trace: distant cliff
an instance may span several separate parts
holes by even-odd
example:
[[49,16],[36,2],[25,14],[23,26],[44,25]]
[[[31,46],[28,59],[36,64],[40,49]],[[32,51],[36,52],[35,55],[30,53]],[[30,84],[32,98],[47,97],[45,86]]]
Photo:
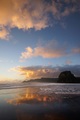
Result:
[[43,78],[37,79],[33,79],[26,81],[27,80],[23,81],[23,83],[30,82],[39,82],[52,83],[80,83],[80,77],[76,77],[70,72],[72,71],[64,71],[62,72],[61,72],[58,78]]
[[27,82],[40,82],[53,83],[57,83],[58,79],[59,78],[41,78],[39,79],[32,79],[28,81],[23,81],[24,83]]

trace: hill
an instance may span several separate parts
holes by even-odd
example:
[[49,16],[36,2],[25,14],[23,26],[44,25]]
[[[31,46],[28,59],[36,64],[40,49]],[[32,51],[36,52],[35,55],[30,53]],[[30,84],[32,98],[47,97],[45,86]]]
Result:
[[27,82],[40,82],[53,83],[57,83],[58,79],[59,78],[41,78],[39,79],[32,79],[28,81],[23,81],[24,83]]

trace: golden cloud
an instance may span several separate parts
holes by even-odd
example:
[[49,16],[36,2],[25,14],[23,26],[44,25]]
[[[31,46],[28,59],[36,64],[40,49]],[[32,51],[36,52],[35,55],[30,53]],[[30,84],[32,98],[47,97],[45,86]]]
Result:
[[75,76],[80,76],[80,65],[70,65],[70,62],[68,62],[68,65],[60,66],[52,67],[54,66],[35,66],[21,67],[15,67],[10,70],[12,71],[19,72],[20,75],[24,76],[26,80],[32,79],[43,78],[57,78],[62,71],[70,70]]
[[[47,17],[43,12],[45,7],[43,6],[45,5],[43,5],[41,0],[32,0],[34,1],[28,0],[10,0],[4,1],[6,0],[1,0],[0,3],[0,27],[3,27],[1,28],[8,26],[6,27],[13,28],[17,27],[19,29],[23,29],[28,30],[30,28],[36,28],[34,29],[39,30],[43,28],[47,27]],[[8,31],[7,32],[7,33],[4,33],[2,34],[3,31],[0,31],[0,37],[1,39],[5,39],[6,38]],[[4,34],[4,38],[3,36]]]
[[[33,79],[45,77],[46,78],[47,77],[54,78],[52,77],[57,77],[59,73],[57,72],[59,72],[58,68],[54,68],[49,66],[32,66],[30,67],[16,67],[11,69],[11,71],[19,72],[21,75],[25,76],[26,79]],[[56,73],[57,73],[57,74],[56,75]]]
[[[2,39],[6,39],[6,38],[9,34],[8,28],[10,29],[18,27],[16,28],[20,29],[27,30],[31,28],[33,28],[37,30],[40,30],[49,26],[51,25],[49,24],[53,24],[49,22],[50,18],[49,13],[51,13],[52,14],[54,19],[56,18],[59,19],[63,16],[69,15],[69,14],[74,12],[79,11],[79,3],[78,5],[79,0],[77,0],[74,2],[70,0],[69,1],[69,2],[68,4],[65,0],[64,3],[66,3],[66,7],[62,5],[64,4],[60,1],[54,2],[56,1],[52,1],[52,4],[49,2],[42,0],[0,0],[0,27],[3,28],[4,26],[4,29],[7,28],[6,31],[2,30],[1,32],[0,30],[0,38]],[[63,7],[63,12],[62,10]],[[69,4],[70,2],[70,6]]]
[[[50,41],[52,40],[49,41],[51,42],[46,42],[46,44],[37,45],[35,48],[33,48],[29,46],[26,48],[25,47],[25,51],[21,53],[20,60],[20,62],[25,62],[23,61],[29,58],[35,57],[50,58],[57,58],[67,56],[75,55],[76,54],[80,54],[80,48],[79,47],[73,48],[70,50],[70,48],[67,52],[67,45],[66,47],[64,43],[63,42],[63,46],[60,46],[58,42],[55,40]],[[67,65],[68,63],[71,64],[71,62],[72,61],[68,60],[66,61]]]
[[66,55],[66,51],[64,47],[62,49],[62,45],[61,48],[57,43],[57,42],[53,40],[53,41],[50,42],[45,44],[45,45],[34,47],[36,48],[27,47],[24,52],[21,53],[20,61],[24,61],[24,60],[29,58],[34,57],[40,56],[44,58],[56,58],[61,57]]
[[9,40],[9,30],[8,32],[5,28],[1,28],[0,31],[0,38],[3,39]]

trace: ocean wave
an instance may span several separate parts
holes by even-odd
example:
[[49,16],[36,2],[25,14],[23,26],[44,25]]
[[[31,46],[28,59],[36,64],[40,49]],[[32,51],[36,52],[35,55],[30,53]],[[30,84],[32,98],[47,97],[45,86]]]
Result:
[[0,90],[9,89],[25,88],[30,88],[35,87],[33,88],[39,89],[38,92],[40,94],[49,94],[53,93],[58,94],[80,94],[80,84],[68,84],[54,83],[34,83],[30,82],[32,83],[25,83],[27,84],[22,83],[14,84],[0,84]]

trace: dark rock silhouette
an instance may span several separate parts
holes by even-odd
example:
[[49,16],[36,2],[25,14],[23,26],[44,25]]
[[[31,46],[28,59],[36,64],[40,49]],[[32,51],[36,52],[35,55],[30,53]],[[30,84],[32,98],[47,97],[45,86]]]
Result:
[[58,78],[43,78],[37,79],[33,79],[26,81],[27,80],[23,81],[23,83],[30,82],[41,82],[45,83],[43,82],[48,83],[80,83],[80,77],[76,77],[70,72],[72,71],[65,71],[61,72]]
[[58,79],[58,82],[63,83],[72,83],[76,82],[76,77],[70,72],[72,71],[63,71],[65,72],[61,72]]

